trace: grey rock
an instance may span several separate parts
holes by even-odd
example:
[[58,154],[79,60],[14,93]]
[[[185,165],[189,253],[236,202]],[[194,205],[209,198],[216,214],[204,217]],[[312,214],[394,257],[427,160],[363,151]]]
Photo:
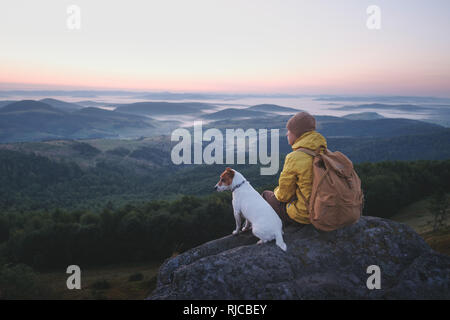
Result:
[[[301,226],[289,226],[284,229],[284,238],[288,248],[285,253],[272,242],[260,245],[255,244],[258,239],[248,232],[211,241],[165,261],[160,269],[156,288],[147,299],[450,299],[449,285],[450,273],[450,257],[433,251],[415,231],[406,225],[385,219],[364,216],[356,224],[331,232],[320,232],[311,225]],[[369,265],[378,265],[381,270],[381,289],[368,289],[366,283],[371,274],[366,273]]]

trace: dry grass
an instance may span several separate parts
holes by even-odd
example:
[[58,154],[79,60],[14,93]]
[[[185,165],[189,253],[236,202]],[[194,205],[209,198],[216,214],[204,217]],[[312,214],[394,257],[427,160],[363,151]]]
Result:
[[434,232],[430,232],[422,234],[421,235],[427,243],[432,248],[436,251],[450,256],[450,228],[448,227],[445,229],[443,229],[439,231]]
[[430,198],[428,198],[416,202],[404,208],[397,214],[390,218],[392,220],[406,224],[411,227],[420,235],[424,238],[428,245],[436,251],[445,254],[450,255],[450,228],[447,220],[447,226],[437,231],[433,231],[433,224],[434,218],[432,212],[428,209]]
[[429,199],[423,199],[408,206],[404,208],[391,218],[392,220],[403,223],[407,224],[420,234],[425,233],[432,231],[433,216],[428,207],[429,203]]
[[[52,294],[48,297],[41,297],[45,299],[80,300],[91,299],[128,300],[141,300],[146,298],[155,287],[156,283],[156,278],[160,265],[155,263],[149,264],[118,265],[95,268],[84,268],[80,265],[81,271],[81,290],[74,289],[72,290],[67,289],[66,280],[70,275],[65,273],[65,269],[60,272],[42,273],[38,276],[40,281],[50,287]],[[142,274],[143,278],[139,281],[129,281],[131,275]]]

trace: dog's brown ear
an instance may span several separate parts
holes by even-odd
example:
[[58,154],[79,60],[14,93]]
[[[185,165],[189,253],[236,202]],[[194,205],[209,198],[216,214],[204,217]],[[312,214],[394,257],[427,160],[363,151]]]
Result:
[[229,167],[226,168],[226,172],[232,179],[234,176],[234,172],[235,174],[234,170]]

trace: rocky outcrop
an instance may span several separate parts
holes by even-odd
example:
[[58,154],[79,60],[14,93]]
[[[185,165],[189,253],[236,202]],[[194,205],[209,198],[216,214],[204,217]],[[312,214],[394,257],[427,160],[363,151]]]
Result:
[[[284,238],[288,248],[285,253],[272,242],[260,245],[256,244],[257,239],[249,232],[234,236],[228,236],[201,245],[166,261],[160,269],[157,287],[148,299],[449,299],[450,257],[433,251],[416,232],[406,225],[375,217],[362,217],[357,224],[335,231],[329,232],[318,231],[312,225],[302,226],[290,226],[284,229]],[[380,269],[381,289],[368,289],[367,282],[372,273],[367,273],[367,268],[372,265],[377,265]]]

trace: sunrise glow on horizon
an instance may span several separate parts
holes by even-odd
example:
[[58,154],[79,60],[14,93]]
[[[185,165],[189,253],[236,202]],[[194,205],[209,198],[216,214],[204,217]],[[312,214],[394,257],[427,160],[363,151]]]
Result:
[[[450,38],[447,33],[450,28],[450,2],[443,0],[429,1],[360,1],[356,0],[336,1],[263,0],[255,1],[222,0],[214,1],[197,0],[185,1],[127,1],[119,2],[75,0],[69,1],[17,1],[5,0],[0,5],[0,90],[41,89],[80,89],[153,90],[195,92],[275,93],[310,94],[383,94],[450,96]],[[366,24],[368,17],[366,10],[369,5],[378,5],[381,13],[381,29],[371,31]],[[67,26],[67,7],[74,4],[81,9],[80,30],[70,30]]]

